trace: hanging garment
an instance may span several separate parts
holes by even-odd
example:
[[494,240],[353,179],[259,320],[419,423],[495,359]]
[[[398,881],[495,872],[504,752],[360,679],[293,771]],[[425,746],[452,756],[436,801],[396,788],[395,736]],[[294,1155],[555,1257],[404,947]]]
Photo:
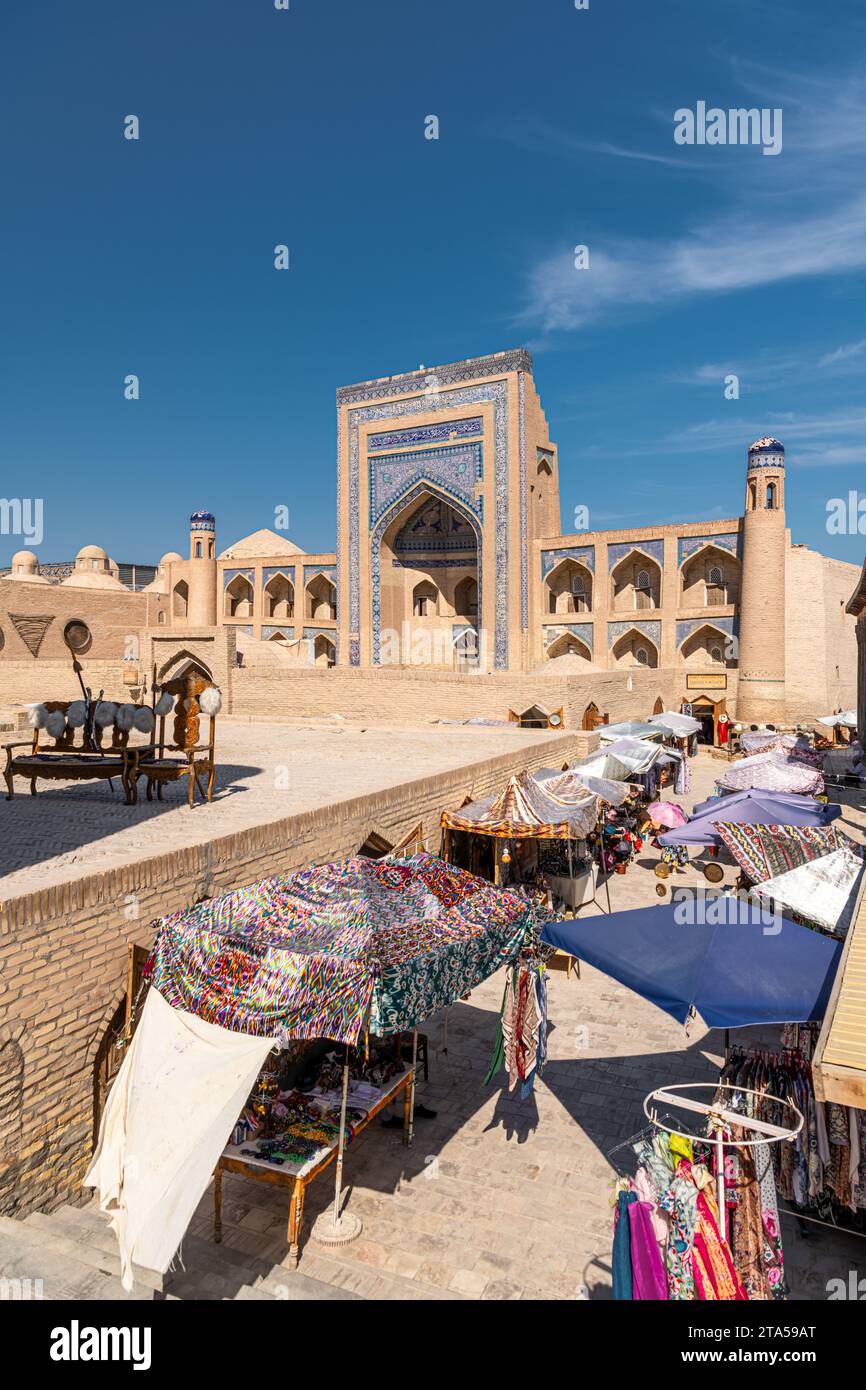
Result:
[[633,1299],[633,1282],[631,1258],[631,1228],[628,1209],[639,1200],[634,1192],[621,1191],[618,1195],[612,1255],[613,1300],[626,1301]]
[[642,1301],[659,1301],[668,1299],[668,1288],[664,1265],[653,1225],[653,1207],[650,1203],[639,1200],[634,1192],[635,1200],[627,1207],[630,1226],[630,1240],[633,1298]]
[[718,737],[720,745],[724,746],[728,744],[730,723],[727,715],[723,713],[718,717]]

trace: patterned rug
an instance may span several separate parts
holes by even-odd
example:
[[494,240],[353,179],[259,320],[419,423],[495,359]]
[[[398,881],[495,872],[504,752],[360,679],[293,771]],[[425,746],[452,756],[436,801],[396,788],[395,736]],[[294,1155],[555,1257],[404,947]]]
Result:
[[715,829],[739,866],[753,882],[761,882],[822,857],[845,845],[854,848],[849,838],[832,827],[824,827],[748,824],[716,822]]

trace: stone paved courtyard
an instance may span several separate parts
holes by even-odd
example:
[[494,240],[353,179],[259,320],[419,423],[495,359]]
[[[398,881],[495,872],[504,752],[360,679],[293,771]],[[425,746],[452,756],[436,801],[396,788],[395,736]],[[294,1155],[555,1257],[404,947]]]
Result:
[[[485,1087],[503,986],[500,973],[449,1012],[447,1041],[441,1017],[429,1023],[430,1080],[418,1097],[438,1112],[435,1120],[418,1122],[414,1147],[404,1150],[399,1135],[375,1124],[359,1138],[346,1161],[349,1208],[364,1220],[363,1234],[354,1243],[327,1251],[309,1239],[310,1224],[334,1197],[330,1169],[308,1189],[300,1271],[371,1298],[426,1297],[437,1291],[483,1299],[610,1298],[611,1216],[608,1188],[615,1173],[607,1152],[643,1125],[643,1096],[664,1083],[717,1080],[724,1036],[696,1024],[690,1035],[659,1010],[596,971],[584,966],[580,977],[551,973],[549,1062],[531,1100],[522,1101],[502,1089],[501,1078]],[[794,1298],[825,1299],[827,1279],[866,1274],[866,1241],[782,1216],[787,1273]],[[229,1247],[279,1263],[286,1256],[287,1193],[279,1189],[226,1174],[223,1204],[224,1241]],[[656,902],[653,852],[610,884],[614,909]],[[694,786],[686,805],[707,795],[720,765],[704,753],[692,763]],[[207,1191],[190,1229],[209,1239],[212,1227],[212,1194]],[[848,806],[843,827],[862,841],[866,815]],[[776,1030],[739,1030],[739,1037],[775,1041]],[[693,868],[677,881],[701,882]]]

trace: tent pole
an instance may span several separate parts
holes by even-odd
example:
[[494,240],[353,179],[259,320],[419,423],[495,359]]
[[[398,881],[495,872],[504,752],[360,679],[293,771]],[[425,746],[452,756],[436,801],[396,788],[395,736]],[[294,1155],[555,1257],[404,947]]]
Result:
[[345,1134],[349,1077],[349,1047],[347,1043],[346,1047],[343,1074],[340,1126],[336,1166],[335,1189],[334,1224],[339,1228],[340,1216],[340,1205],[345,1139]]
[[418,1038],[418,1030],[416,1026],[413,1030],[412,1061],[412,1074],[409,1089],[408,1120],[404,1133],[404,1145],[411,1146],[413,1140],[414,1124],[414,1114],[417,1060]]

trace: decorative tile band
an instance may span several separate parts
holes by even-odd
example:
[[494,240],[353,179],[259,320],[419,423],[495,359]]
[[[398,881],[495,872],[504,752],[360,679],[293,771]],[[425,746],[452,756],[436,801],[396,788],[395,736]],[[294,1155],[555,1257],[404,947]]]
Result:
[[531,373],[533,368],[531,355],[524,349],[515,349],[474,359],[469,359],[384,379],[365,382],[338,388],[336,395],[337,405],[356,404],[408,393],[417,393],[434,381],[438,388],[455,386],[484,377],[520,371]]
[[271,567],[264,568],[262,572],[263,585],[265,586],[269,583],[271,579],[279,575],[287,579],[290,584],[294,587],[296,580],[295,565],[291,564],[292,565]]
[[611,650],[616,642],[629,631],[637,630],[653,642],[656,648],[660,650],[661,636],[661,621],[654,621],[627,620],[608,623],[608,645]]
[[715,618],[702,618],[678,621],[676,627],[676,645],[678,650],[695,631],[708,626],[724,635],[731,636],[735,633],[735,619],[731,616]]
[[232,580],[239,576],[245,577],[252,586],[255,573],[254,569],[227,569],[223,571],[224,590]]
[[585,624],[558,624],[546,625],[544,629],[544,643],[545,649],[566,632],[572,634],[586,645],[592,652],[594,648],[594,630],[592,622]]
[[581,563],[594,574],[595,568],[595,546],[585,547],[564,547],[560,549],[543,550],[541,555],[542,575],[542,580],[564,559],[569,558]]
[[704,546],[711,545],[737,556],[739,552],[739,536],[736,532],[717,535],[691,536],[678,538],[678,565],[682,565],[684,561],[690,558]]
[[337,572],[335,565],[326,565],[322,566],[312,565],[305,565],[303,568],[303,582],[305,587],[316,575],[323,575],[328,579],[336,586]]
[[480,416],[463,419],[385,432],[368,436],[368,455],[380,450],[405,448],[418,444],[447,442],[483,434],[483,420]]
[[470,556],[455,555],[444,559],[428,559],[421,557],[415,558],[408,556],[402,559],[392,559],[392,567],[419,570],[424,570],[438,568],[475,568],[477,563],[476,556],[474,553]]
[[480,499],[475,496],[476,483],[483,477],[483,452],[480,442],[458,446],[448,445],[433,449],[378,457],[369,461],[371,525],[375,525],[385,510],[422,479],[441,480],[480,515]]
[[662,569],[664,564],[664,543],[662,539],[654,539],[616,543],[608,545],[608,566],[611,571],[630,552],[641,553],[653,559]]
[[290,640],[294,640],[294,628],[290,626],[263,626],[261,630],[263,640],[267,640],[276,634],[280,634]]

